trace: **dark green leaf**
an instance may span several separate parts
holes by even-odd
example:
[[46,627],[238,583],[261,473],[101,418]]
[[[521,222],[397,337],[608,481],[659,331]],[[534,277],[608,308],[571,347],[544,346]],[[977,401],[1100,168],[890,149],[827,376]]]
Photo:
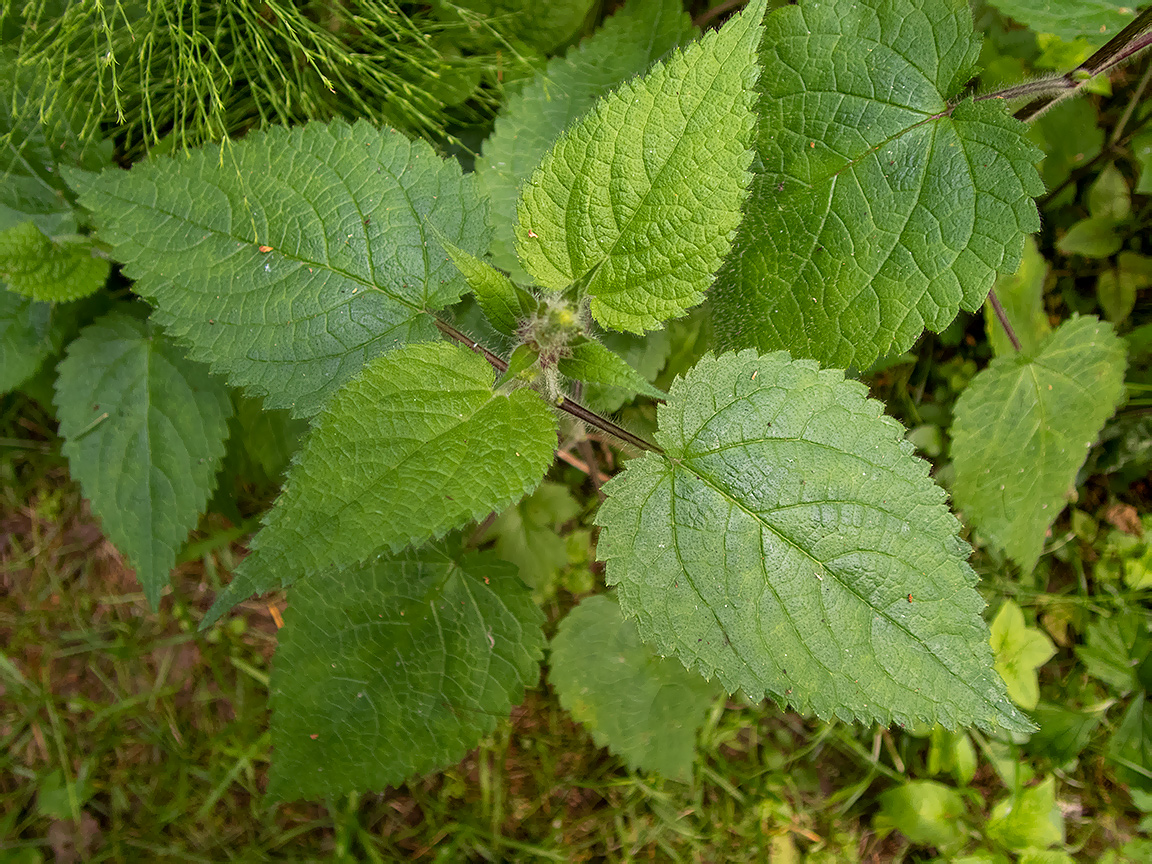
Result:
[[35,374],[44,361],[60,349],[66,319],[70,317],[66,309],[35,301],[0,288],[0,393],[6,393],[18,387]]
[[156,609],[179,550],[212,493],[223,454],[231,403],[223,385],[209,375],[206,368],[185,358],[183,352],[144,321],[123,312],[111,312],[83,330],[57,368],[56,403],[70,469],[106,533],[131,563],[152,607]]
[[498,515],[485,535],[485,540],[495,539],[494,553],[500,558],[517,566],[521,579],[533,590],[534,598],[540,602],[552,595],[557,576],[568,563],[568,554],[565,539],[557,532],[561,525],[580,515],[580,506],[564,485],[545,481],[531,494]]
[[1033,197],[1044,191],[1033,164],[1040,156],[1024,136],[1024,129],[998,102],[955,101],[974,73],[979,47],[966,0],[809,0],[774,11],[765,22],[756,175],[738,236],[712,295],[720,345],[778,348],[831,365],[867,367],[879,357],[907,350],[926,327],[940,332],[962,309],[973,311],[982,304],[997,274],[1016,271],[1025,235],[1040,228]]
[[296,416],[310,416],[369,360],[403,343],[438,338],[428,312],[456,301],[466,284],[436,241],[429,224],[465,251],[481,256],[490,236],[481,199],[455,161],[439,159],[427,144],[359,122],[353,126],[337,121],[287,129],[276,127],[178,157],[163,157],[137,164],[130,172],[115,170],[98,175],[68,175],[84,205],[92,210],[102,239],[110,244],[139,291],[157,303],[157,318],[172,335],[192,343],[192,357],[210,362],[234,384],[254,388],[271,408],[290,408]]
[[272,736],[275,752],[268,792],[275,799],[315,798],[383,788],[460,761],[537,680],[543,645],[543,617],[510,566],[484,554],[470,554],[457,561],[435,547],[425,547],[367,565],[304,579],[293,588],[277,650],[272,685]]
[[1138,693],[1129,705],[1118,728],[1109,741],[1107,755],[1114,764],[1118,782],[1133,786],[1146,792],[1152,791],[1152,705],[1148,704],[1145,693]]
[[1126,0],[989,0],[990,4],[1006,15],[1025,25],[1037,33],[1051,33],[1065,40],[1086,38],[1096,45],[1101,45],[1117,34],[1134,18],[1139,4]]

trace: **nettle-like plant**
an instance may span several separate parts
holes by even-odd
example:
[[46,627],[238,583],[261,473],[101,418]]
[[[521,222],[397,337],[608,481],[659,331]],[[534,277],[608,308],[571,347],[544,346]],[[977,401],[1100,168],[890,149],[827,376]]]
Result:
[[[585,601],[561,622],[551,649],[551,680],[563,704],[633,765],[682,774],[698,716],[715,694],[706,680],[824,718],[887,724],[938,723],[1022,735],[1034,727],[1010,701],[997,672],[961,527],[898,423],[839,367],[865,368],[984,304],[998,275],[1016,272],[1027,233],[1037,230],[1038,154],[1006,107],[1006,98],[1058,99],[1142,47],[1147,12],[1074,73],[979,97],[968,91],[981,45],[965,0],[808,0],[767,13],[761,0],[697,41],[678,0],[631,0],[593,37],[522,88],[471,173],[393,131],[337,121],[269,131],[121,170],[63,172],[104,248],[154,307],[150,318],[122,302],[79,333],[58,369],[56,404],[71,470],[156,605],[180,547],[213,491],[234,407],[222,379],[311,424],[279,497],[204,626],[250,595],[292,585],[272,683],[274,757],[269,793],[284,800],[381,787],[458,761],[538,679],[544,618],[514,566],[477,547],[471,524],[532,494],[555,456],[558,433],[595,427],[642,453],[603,488],[598,553],[615,596]],[[1122,399],[1125,348],[1107,323],[1081,316],[1027,344],[1007,348],[961,397],[954,424],[954,499],[974,525],[1027,571],[1097,433]],[[51,284],[103,282],[54,173],[39,216],[4,233],[3,268],[12,320],[40,315]],[[716,348],[663,393],[608,345],[635,345],[702,302],[710,287]],[[652,442],[601,417],[572,397],[579,387],[661,401]],[[486,320],[469,331],[447,310],[469,292]],[[36,332],[58,345],[68,325],[45,318]]]

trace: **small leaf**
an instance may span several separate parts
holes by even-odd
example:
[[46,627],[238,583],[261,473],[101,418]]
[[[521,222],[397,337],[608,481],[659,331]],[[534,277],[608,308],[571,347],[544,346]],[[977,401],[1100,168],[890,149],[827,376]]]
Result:
[[[1043,302],[1043,290],[1049,267],[1047,262],[1039,252],[1032,236],[1026,239],[1020,266],[1014,275],[998,277],[994,290],[1021,345],[1021,351],[1033,353],[1051,330]],[[995,356],[1009,356],[1015,353],[1015,349],[994,313],[989,299],[985,305],[986,330]]]
[[481,198],[456,161],[440,159],[425,142],[411,142],[395,131],[335,121],[249,133],[243,140],[138,163],[131,171],[111,170],[99,175],[67,174],[125,272],[157,307],[156,318],[173,336],[190,342],[194,359],[209,361],[235,385],[254,388],[269,408],[290,408],[295,416],[310,416],[370,359],[407,342],[437,339],[430,312],[457,301],[466,283],[439,247],[430,225],[470,254],[482,255],[490,235]]
[[1009,697],[1019,706],[1029,710],[1035,708],[1039,700],[1039,684],[1036,670],[1055,655],[1055,647],[1051,641],[1041,630],[1026,625],[1021,608],[1011,600],[1005,600],[991,626],[991,644],[996,658],[994,667],[1006,683]]
[[972,380],[957,402],[952,430],[955,483],[952,491],[957,506],[988,539],[1005,550],[1024,572],[1030,572],[1040,555],[1046,531],[1064,507],[1078,471],[1106,420],[1112,415],[1124,394],[1125,347],[1109,326],[1090,316],[1070,319],[1047,338],[1035,353],[997,358]]
[[183,352],[146,323],[124,312],[112,312],[90,325],[70,344],[66,358],[57,366],[56,403],[69,469],[102,522],[103,530],[130,561],[152,608],[156,609],[179,550],[211,495],[224,452],[228,418],[233,410],[225,388],[202,365],[186,360]]
[[499,387],[525,373],[537,363],[540,355],[538,350],[529,344],[521,344],[515,348],[509,358],[506,370],[497,380],[495,386]]
[[1062,766],[1077,758],[1089,743],[1092,733],[1099,724],[1101,717],[1100,713],[1082,713],[1057,704],[1042,702],[1031,712],[1039,727],[1027,743],[1028,751],[1047,757],[1057,766]]
[[1131,200],[1127,182],[1115,164],[1111,163],[1102,170],[1088,191],[1088,208],[1092,217],[1126,220],[1131,213]]
[[593,315],[605,327],[633,332],[650,329],[698,304],[730,246],[750,176],[753,91],[758,69],[755,61],[765,3],[758,0],[719,29],[601,100],[592,112],[562,136],[521,191],[516,232],[517,251],[526,270],[545,288],[558,291],[581,279]]
[[[684,343],[673,338],[672,330],[679,337],[693,317],[687,316],[670,324],[668,328],[639,335],[594,329],[595,338],[611,351],[619,356],[646,381],[651,382],[660,374],[672,352],[674,343],[680,348],[684,348]],[[634,389],[603,386],[585,381],[582,400],[586,406],[595,411],[606,414],[616,413],[625,403],[634,399],[638,392]],[[687,341],[691,344],[691,333]]]
[[1064,819],[1056,801],[1054,779],[1049,777],[1037,785],[1017,790],[1015,794],[996,805],[991,812],[985,830],[989,838],[1015,851],[1019,851],[1029,847],[1043,848],[1060,844],[1064,839]]
[[623,618],[617,603],[604,595],[587,598],[564,617],[550,646],[549,680],[564,708],[591,732],[596,744],[622,757],[631,769],[653,772],[686,782],[691,778],[696,736],[718,694],[716,687],[687,672],[679,662],[659,657],[641,641],[634,622]]
[[374,359],[325,406],[289,475],[284,491],[264,520],[264,527],[252,540],[248,554],[201,624],[207,627],[239,599],[288,584],[299,576],[360,564],[376,556],[429,540],[514,502],[537,486],[555,451],[557,426],[550,409],[535,392],[521,388],[506,394],[493,393],[493,370],[482,357],[451,343],[412,344]]
[[1091,162],[1101,151],[1104,141],[1104,131],[1099,127],[1097,111],[1088,100],[1070,99],[1056,105],[1044,114],[1030,127],[1029,136],[1045,153],[1040,167],[1042,178],[1047,188],[1054,189],[1062,185],[1074,169]]
[[652,385],[622,358],[597,341],[591,340],[570,347],[571,356],[559,359],[558,368],[561,373],[576,380],[628,390],[659,400],[667,399],[667,394]]
[[877,358],[907,350],[926,328],[940,332],[962,309],[974,311],[983,303],[997,273],[1016,271],[1025,235],[1041,227],[1032,197],[1044,191],[1034,166],[1040,155],[1025,137],[1025,128],[994,101],[956,101],[975,72],[980,47],[967,2],[927,0],[806,0],[768,15],[762,47],[756,175],[739,232],[712,294],[719,343],[729,347],[783,348],[829,365],[868,368]]
[[506,335],[513,335],[523,314],[515,286],[508,277],[487,263],[444,240],[439,240],[453,262],[463,275],[489,321],[496,330]]
[[1050,33],[1069,41],[1082,37],[1091,40],[1093,45],[1101,45],[1116,34],[1134,18],[1138,4],[1125,0],[990,0],[990,4],[1006,15],[1025,25],[1036,33]]
[[484,142],[482,155],[476,160],[476,173],[482,188],[490,195],[495,236],[490,250],[495,263],[518,278],[525,278],[514,250],[516,207],[519,190],[561,133],[612,88],[647,69],[655,59],[694,36],[696,31],[680,0],[628,0],[600,29],[561,58],[553,58],[543,70],[509,98],[506,107],[497,118],[492,135]]
[[60,350],[66,321],[71,317],[63,308],[36,301],[0,288],[0,395],[14,390],[34,375],[46,359]]
[[1090,623],[1086,627],[1084,644],[1076,646],[1076,654],[1088,674],[1100,680],[1119,693],[1124,694],[1137,688],[1136,666],[1143,660],[1149,649],[1144,621],[1139,616],[1129,615],[1097,620]]
[[374,790],[454,764],[480,741],[537,680],[543,645],[543,617],[510,566],[486,554],[470,554],[455,562],[441,550],[426,546],[361,567],[306,578],[294,586],[277,649],[271,687],[273,759],[268,792],[275,799],[314,798]]
[[1089,217],[1073,224],[1062,237],[1058,239],[1056,246],[1059,251],[1067,255],[1079,254],[1091,258],[1107,258],[1116,253],[1121,248],[1123,240],[1117,232],[1120,223],[1115,219],[1103,217]]
[[641,635],[662,654],[675,654],[686,665],[756,699],[766,694],[805,713],[885,724],[924,721],[1025,731],[1032,727],[1007,699],[1003,683],[995,674],[975,576],[965,561],[970,549],[957,538],[958,525],[900,428],[858,383],[780,352],[763,356],[749,351],[705,359],[672,387],[669,401],[658,408],[660,456],[647,452],[604,488],[599,555],[607,564],[607,582],[617,585],[624,614],[636,617]]
[[95,255],[92,245],[82,238],[61,242],[48,237],[32,221],[19,224],[0,233],[0,277],[10,290],[39,301],[58,302],[74,300],[91,294],[103,287],[111,270],[108,259]]
[[1132,154],[1140,166],[1140,174],[1134,191],[1139,194],[1152,194],[1152,129],[1145,129],[1132,138],[1131,142]]
[[1107,755],[1110,761],[1114,763],[1117,781],[1147,792],[1152,791],[1152,706],[1148,703],[1146,693],[1141,692],[1135,696],[1125,712],[1118,728],[1109,740]]
[[580,514],[580,507],[565,485],[544,481],[532,494],[501,512],[485,534],[484,541],[495,539],[494,552],[496,556],[515,565],[521,578],[533,591],[533,598],[539,603],[552,595],[556,578],[569,561],[565,539],[559,535],[557,529]]
[[943,850],[956,850],[966,839],[962,818],[965,814],[964,800],[956,789],[934,781],[910,781],[881,793],[879,797],[880,811],[873,819],[873,829],[879,831],[897,829],[913,843],[935,846]]
[[1125,321],[1134,308],[1138,291],[1152,285],[1152,258],[1126,251],[1120,253],[1117,257],[1116,265],[1100,274],[1097,280],[1097,299],[1108,320],[1115,324]]

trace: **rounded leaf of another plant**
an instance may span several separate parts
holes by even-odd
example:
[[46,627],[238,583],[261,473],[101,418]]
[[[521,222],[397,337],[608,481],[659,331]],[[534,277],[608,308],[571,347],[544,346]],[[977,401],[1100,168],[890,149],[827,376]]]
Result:
[[995,673],[975,575],[966,562],[970,550],[957,536],[959,525],[897,422],[887,417],[862,385],[781,352],[761,356],[752,350],[705,359],[672,386],[669,401],[658,408],[658,440],[665,454],[645,453],[605,487],[599,551],[625,614],[636,618],[641,636],[663,654],[676,654],[685,665],[757,699],[765,695],[824,718],[909,724],[921,721],[1028,732],[1033,727],[1008,700],[1003,682]]

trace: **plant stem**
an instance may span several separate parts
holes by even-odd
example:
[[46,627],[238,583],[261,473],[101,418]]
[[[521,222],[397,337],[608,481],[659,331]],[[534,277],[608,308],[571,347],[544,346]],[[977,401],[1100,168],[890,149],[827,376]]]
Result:
[[[560,397],[554,404],[561,410],[580,420],[613,436],[641,450],[663,454],[664,450],[654,443],[640,437],[607,419],[603,418],[571,399]],[[442,333],[482,356],[500,373],[507,371],[507,362],[489,350],[447,323],[433,316],[434,323]]]
[[992,306],[994,312],[1015,350],[1018,352],[1022,350],[1021,343],[1016,335],[996,294],[994,289],[989,292],[988,298]]

